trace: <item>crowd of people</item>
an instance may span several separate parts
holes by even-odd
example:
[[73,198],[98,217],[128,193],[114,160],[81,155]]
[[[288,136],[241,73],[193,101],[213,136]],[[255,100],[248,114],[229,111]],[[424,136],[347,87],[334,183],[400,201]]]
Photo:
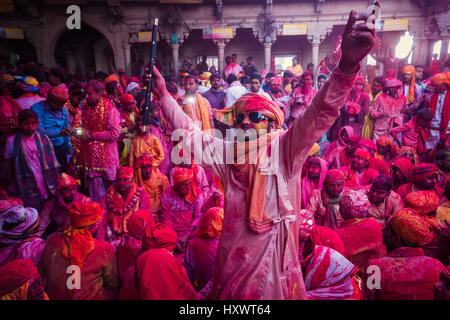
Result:
[[[0,91],[0,299],[328,299],[449,299],[450,279],[450,69],[405,65],[400,71],[387,68],[385,74],[370,80],[356,68],[363,55],[350,64],[349,37],[342,42],[330,59],[303,68],[295,57],[287,70],[259,73],[251,56],[240,65],[235,54],[228,58],[223,76],[207,65],[205,56],[196,68],[187,58],[179,75],[162,77],[157,68],[129,78],[122,70],[110,75],[102,73],[70,74],[60,67],[48,70],[34,63],[1,66]],[[280,145],[280,166],[267,176],[267,158],[258,153],[258,164],[195,163],[193,153],[171,139],[174,129],[185,128],[188,137],[198,134],[213,146],[236,142],[227,140],[227,130],[231,127],[265,129],[272,145]],[[144,119],[147,73],[153,71],[155,80],[149,118]],[[188,160],[175,165],[173,157]],[[191,149],[206,150],[205,143]],[[366,271],[376,265],[375,275]]]

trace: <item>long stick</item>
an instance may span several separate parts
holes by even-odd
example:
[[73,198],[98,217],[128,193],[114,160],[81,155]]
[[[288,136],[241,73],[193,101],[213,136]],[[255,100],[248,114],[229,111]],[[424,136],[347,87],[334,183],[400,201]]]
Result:
[[147,90],[146,94],[145,101],[143,108],[143,131],[147,131],[147,125],[151,123],[149,119],[149,113],[154,110],[150,110],[150,106],[152,86],[152,72],[155,60],[156,54],[156,48],[158,24],[159,22],[158,18],[155,18],[153,26],[152,35],[151,51],[149,69],[149,81],[147,86]]

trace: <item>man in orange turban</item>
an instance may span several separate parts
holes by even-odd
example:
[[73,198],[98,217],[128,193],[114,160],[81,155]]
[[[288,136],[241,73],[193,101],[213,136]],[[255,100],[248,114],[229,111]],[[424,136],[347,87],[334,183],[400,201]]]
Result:
[[450,72],[443,72],[445,73],[440,73],[433,76],[431,83],[434,93],[431,98],[430,108],[434,115],[430,125],[431,138],[427,142],[427,148],[432,149],[436,147],[439,141],[440,137],[448,132],[450,116],[450,95],[448,92],[450,85]]
[[[183,138],[190,146],[191,155],[208,152],[210,156],[195,162],[214,173],[223,183],[225,194],[225,214],[224,225],[217,255],[211,297],[215,299],[298,299],[307,298],[298,256],[298,224],[296,212],[300,212],[301,194],[300,177],[303,164],[313,145],[334,123],[355,81],[361,61],[373,47],[375,40],[374,30],[369,30],[364,23],[356,25],[356,20],[367,20],[369,16],[351,11],[343,36],[342,53],[339,65],[311,102],[303,117],[297,118],[287,131],[277,130],[284,123],[284,115],[279,108],[262,96],[249,94],[240,98],[231,109],[216,114],[216,118],[221,118],[244,132],[248,138],[236,141],[218,139],[202,132],[182,110],[168,92],[163,78],[156,68],[152,69],[154,82],[153,92],[159,100],[162,113],[170,126],[184,130]],[[253,157],[248,157],[251,151],[258,150]],[[227,150],[222,153],[213,150]]]
[[421,87],[417,84],[416,83],[416,71],[414,66],[412,65],[408,65],[404,67],[403,72],[403,94],[407,99],[407,105],[409,105],[414,102],[414,100],[421,96],[422,95],[422,91]]
[[139,186],[143,186],[148,194],[150,198],[150,210],[152,213],[153,217],[156,222],[160,222],[161,201],[161,197],[163,192],[170,187],[168,179],[164,174],[162,174],[155,163],[159,163],[157,158],[147,154],[144,154],[137,159],[134,164],[135,166],[135,174],[136,182]]
[[84,202],[91,201],[90,198],[78,192],[77,188],[80,184],[80,182],[64,172],[58,175],[56,182],[56,193],[55,197],[45,203],[40,215],[39,234],[45,238],[49,235],[55,232],[63,232],[70,224],[70,220],[68,216],[68,210],[72,203],[77,202]]
[[[111,294],[118,289],[119,284],[117,276],[117,264],[114,247],[110,244],[93,237],[101,226],[104,210],[101,204],[96,202],[81,202],[70,205],[69,214],[71,225],[62,233],[56,233],[49,238],[42,254],[39,266],[39,273],[47,279],[46,290],[51,300],[101,300],[113,298]],[[68,281],[68,270],[74,273],[73,282]]]
[[194,237],[199,226],[202,213],[202,209],[204,201],[204,195],[198,186],[194,183],[193,170],[183,167],[176,167],[173,176],[174,182],[173,186],[165,190],[161,198],[161,213],[162,223],[174,229],[177,233],[177,245],[175,255],[184,255],[189,239]]
[[106,235],[106,240],[111,243],[116,247],[124,235],[128,232],[127,223],[133,212],[139,210],[145,210],[150,211],[150,199],[144,187],[137,185],[134,180],[134,169],[129,167],[122,167],[117,170],[117,177],[115,185],[111,186],[108,190],[102,201],[106,211],[105,223]]

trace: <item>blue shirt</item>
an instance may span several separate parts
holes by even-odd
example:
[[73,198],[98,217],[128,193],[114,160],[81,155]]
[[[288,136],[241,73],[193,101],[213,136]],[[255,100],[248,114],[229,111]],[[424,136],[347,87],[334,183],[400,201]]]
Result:
[[37,113],[39,120],[39,128],[50,138],[52,142],[54,147],[59,147],[64,145],[70,148],[70,142],[69,137],[56,137],[62,130],[69,127],[69,120],[68,116],[67,111],[64,107],[59,111],[54,111],[45,99],[31,106],[31,109]]

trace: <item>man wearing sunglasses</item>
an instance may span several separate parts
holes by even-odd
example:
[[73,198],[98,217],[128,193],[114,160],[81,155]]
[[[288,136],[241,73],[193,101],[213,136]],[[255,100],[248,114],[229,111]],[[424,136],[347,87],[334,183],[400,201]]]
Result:
[[[285,131],[280,130],[285,117],[278,105],[262,96],[251,93],[239,98],[232,107],[216,111],[215,116],[239,129],[245,130],[252,129],[257,132],[257,139],[246,142],[225,141],[205,134],[185,115],[167,91],[164,79],[157,69],[153,69],[154,81],[153,92],[158,98],[164,117],[171,126],[185,130],[184,141],[190,141],[191,155],[208,155],[195,163],[210,170],[221,179],[225,192],[224,221],[221,239],[218,249],[210,299],[262,299],[267,300],[306,299],[307,296],[298,255],[298,218],[301,201],[300,172],[303,164],[314,144],[338,117],[340,108],[352,88],[360,68],[360,63],[374,47],[376,31],[368,26],[369,14],[358,14],[352,10],[343,35],[341,60],[329,79],[312,101],[304,116],[295,120],[291,127]],[[230,162],[229,152],[242,149],[249,150],[256,146],[258,150],[254,157],[241,163]],[[265,139],[267,144],[259,149]]]

